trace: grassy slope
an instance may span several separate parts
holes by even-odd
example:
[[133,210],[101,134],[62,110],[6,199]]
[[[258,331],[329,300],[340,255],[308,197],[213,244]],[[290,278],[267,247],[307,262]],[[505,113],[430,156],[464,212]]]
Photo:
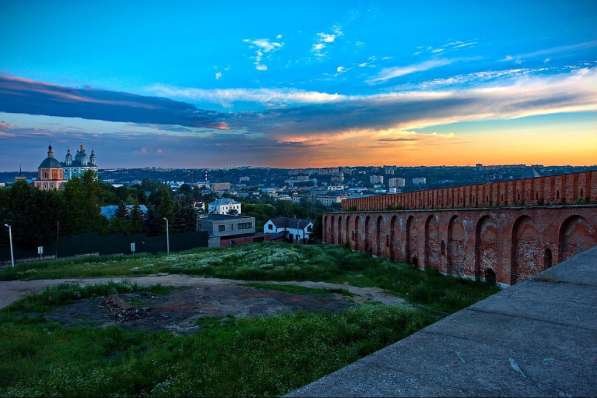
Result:
[[467,306],[496,291],[495,287],[455,278],[444,277],[434,271],[419,271],[408,266],[370,257],[361,253],[354,253],[342,247],[334,246],[300,246],[276,243],[246,245],[228,249],[201,249],[167,256],[163,255],[123,256],[103,257],[20,265],[15,270],[7,269],[0,271],[0,280],[103,276],[142,275],[161,272],[189,274],[260,281],[267,280],[303,280],[345,282],[359,286],[377,286],[399,295],[414,303],[426,305],[431,309],[443,312],[452,312]]
[[[337,314],[315,314],[307,313],[207,323],[202,331],[188,336],[175,336],[166,332],[146,333],[118,328],[64,327],[24,312],[32,310],[43,312],[54,306],[77,298],[138,290],[134,285],[110,284],[80,288],[71,286],[54,287],[0,312],[0,355],[11,360],[0,362],[0,396],[199,396],[251,396],[279,395],[305,384],[408,335],[433,321],[434,317],[424,311],[379,305],[363,306]],[[151,292],[162,293],[164,288],[154,287]]]
[[[204,395],[215,396],[279,395],[312,381],[410,334],[437,319],[437,310],[448,314],[496,291],[496,287],[442,276],[435,272],[422,272],[403,264],[397,264],[332,246],[293,246],[281,244],[256,244],[225,250],[201,250],[167,256],[116,257],[54,262],[23,266],[0,273],[2,279],[145,274],[160,272],[173,272],[252,280],[316,280],[342,282],[363,286],[378,286],[421,305],[414,310],[380,305],[363,306],[337,314],[302,313],[279,316],[205,323],[205,329],[190,336],[175,336],[168,333],[147,333],[116,328],[64,327],[39,317],[24,315],[24,311],[42,312],[52,306],[78,298],[136,289],[130,285],[115,285],[80,288],[72,287],[54,287],[36,296],[27,298],[0,312],[0,357],[11,359],[0,363],[0,396],[105,396],[109,395],[190,396]],[[280,289],[302,294],[322,294],[317,289],[271,286],[256,281],[255,287]],[[165,288],[154,287],[152,291],[160,294]]]

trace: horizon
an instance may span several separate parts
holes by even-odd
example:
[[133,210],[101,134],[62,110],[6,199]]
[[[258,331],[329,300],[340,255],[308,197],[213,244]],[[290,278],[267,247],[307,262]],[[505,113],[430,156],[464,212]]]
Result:
[[478,2],[403,4],[379,1],[279,4],[275,2],[229,2],[208,6],[185,2],[176,8],[153,2],[123,5],[113,0],[97,4],[60,1],[27,4],[7,0],[0,5],[0,37],[9,38],[0,45],[0,170],[37,169],[51,143],[58,159],[81,143],[96,151],[100,169],[160,167],[174,169],[372,167],[387,165],[414,167],[532,164],[595,166],[597,159],[597,32],[594,28],[597,5],[594,1],[554,1]]

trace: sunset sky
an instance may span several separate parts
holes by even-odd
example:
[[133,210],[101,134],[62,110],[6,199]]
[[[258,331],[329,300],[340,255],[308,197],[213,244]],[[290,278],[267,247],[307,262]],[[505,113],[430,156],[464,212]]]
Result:
[[54,146],[58,158],[81,143],[96,150],[100,168],[157,166],[164,167],[230,167],[243,166],[310,167],[349,165],[450,165],[523,163],[597,165],[597,1],[311,1],[165,2],[135,1],[0,1],[0,170],[34,170],[44,157],[49,143]]

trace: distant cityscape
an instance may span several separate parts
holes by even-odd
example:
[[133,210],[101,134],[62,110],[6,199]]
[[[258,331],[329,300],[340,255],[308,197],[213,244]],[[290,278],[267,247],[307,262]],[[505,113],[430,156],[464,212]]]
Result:
[[140,185],[145,180],[161,182],[175,190],[186,184],[199,189],[206,194],[213,193],[241,199],[269,198],[278,201],[290,201],[297,203],[306,200],[318,202],[327,207],[339,206],[342,200],[346,199],[472,184],[477,184],[595,170],[597,166],[552,166],[516,164],[512,165],[438,166],[425,167],[376,166],[290,169],[259,167],[244,167],[225,169],[120,168],[110,169],[98,169],[94,151],[88,159],[82,144],[73,159],[69,149],[63,163],[56,160],[51,146],[47,158],[43,160],[37,172],[0,172],[0,186],[8,186],[21,178],[43,189],[58,189],[65,181],[81,175],[87,170],[97,171],[100,180],[116,188]]

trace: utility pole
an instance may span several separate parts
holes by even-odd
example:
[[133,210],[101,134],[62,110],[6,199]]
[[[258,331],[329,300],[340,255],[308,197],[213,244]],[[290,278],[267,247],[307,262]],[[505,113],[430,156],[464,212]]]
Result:
[[13,249],[12,232],[11,225],[7,224],[4,224],[4,226],[8,229],[9,235],[10,250],[11,258],[11,263],[13,269],[15,267],[14,254]]
[[169,234],[169,228],[168,219],[164,217],[163,219],[166,223],[166,241],[167,255],[169,255],[170,251]]

